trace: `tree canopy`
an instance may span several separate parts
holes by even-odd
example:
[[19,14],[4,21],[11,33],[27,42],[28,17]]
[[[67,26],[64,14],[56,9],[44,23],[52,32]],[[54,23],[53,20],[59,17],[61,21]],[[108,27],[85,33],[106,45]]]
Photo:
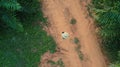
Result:
[[119,33],[120,29],[120,1],[118,0],[92,0],[92,4],[90,8],[90,9],[92,13],[93,18],[95,18],[96,22],[97,27],[98,25],[99,30],[98,34],[100,35],[102,39],[102,43],[103,45],[102,47],[106,50],[106,54],[107,54],[111,62],[112,63],[116,63],[120,62],[120,55],[119,57],[120,52],[119,54],[120,48],[120,31]]
[[24,31],[24,27],[23,24],[27,23],[29,24],[33,22],[34,20],[34,22],[38,20],[40,20],[44,21],[46,19],[44,18],[43,17],[42,11],[40,11],[41,7],[40,9],[41,6],[39,1],[37,0],[0,0],[0,31],[9,29],[13,29],[21,32]]

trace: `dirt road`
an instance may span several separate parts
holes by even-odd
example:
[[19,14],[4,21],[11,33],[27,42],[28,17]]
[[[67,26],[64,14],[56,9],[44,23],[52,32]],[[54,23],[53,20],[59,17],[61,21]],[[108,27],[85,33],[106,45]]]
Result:
[[[92,19],[86,15],[88,14],[85,6],[84,6],[86,3],[79,0],[43,0],[43,8],[45,16],[47,17],[50,24],[49,28],[49,32],[55,39],[57,43],[59,48],[63,55],[62,56],[63,61],[65,65],[65,67],[107,67],[105,62],[104,57],[99,46],[99,44],[96,37],[94,25]],[[81,47],[79,50],[82,52],[83,56],[83,60],[80,60],[79,56],[76,50],[76,45],[73,41],[74,37],[77,37],[79,39]],[[62,39],[61,34],[63,32],[67,32],[71,35],[70,36],[68,39],[64,40]],[[70,24],[70,22],[72,18],[75,18],[77,22],[76,23],[75,25]]]

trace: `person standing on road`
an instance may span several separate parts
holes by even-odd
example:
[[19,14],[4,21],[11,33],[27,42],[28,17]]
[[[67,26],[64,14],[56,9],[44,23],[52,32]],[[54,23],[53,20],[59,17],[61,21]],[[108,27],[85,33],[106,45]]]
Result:
[[62,39],[67,39],[69,36],[70,35],[66,32],[62,32]]

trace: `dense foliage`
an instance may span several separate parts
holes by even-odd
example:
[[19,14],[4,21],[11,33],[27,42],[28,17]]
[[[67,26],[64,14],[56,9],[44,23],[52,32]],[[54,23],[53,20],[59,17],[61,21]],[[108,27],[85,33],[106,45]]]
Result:
[[119,64],[120,62],[120,51],[119,53],[120,49],[120,1],[118,0],[92,0],[92,4],[90,8],[90,9],[92,13],[93,19],[94,17],[97,23],[97,25],[99,29],[99,33],[102,39],[102,43],[103,45],[102,47],[106,50],[106,54],[107,54],[109,58],[112,63],[116,63]]
[[46,32],[42,30],[41,22],[45,22],[46,24],[46,20],[43,16],[43,14],[40,8],[41,8],[41,3],[36,0],[0,0],[0,67],[38,67],[39,62],[40,64],[40,59],[43,54],[47,51],[50,51],[51,53],[55,52],[56,44],[52,37],[47,35],[47,33]]
[[40,64],[40,59],[41,55],[42,55],[49,50],[50,50],[51,53],[55,52],[55,48],[56,48],[55,46],[56,44],[50,35],[49,37],[46,32],[42,30],[39,26],[30,26],[25,28],[25,32],[17,33],[13,33],[13,31],[10,31],[6,34],[2,34],[2,36],[0,38],[0,67],[38,67],[39,62]]
[[28,23],[30,24],[31,22],[39,20],[45,21],[45,19],[41,16],[43,15],[39,8],[40,8],[40,2],[39,4],[38,0],[0,0],[0,31],[4,30],[2,29],[7,30],[9,28],[11,28],[15,30],[23,32],[22,31],[24,30],[23,25],[23,24]]

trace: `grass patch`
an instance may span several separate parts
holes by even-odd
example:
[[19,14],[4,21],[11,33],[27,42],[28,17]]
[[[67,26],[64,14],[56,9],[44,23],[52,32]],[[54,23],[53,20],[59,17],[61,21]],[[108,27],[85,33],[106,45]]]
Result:
[[75,23],[76,25],[76,21],[77,22],[75,18],[72,18],[70,22],[70,23],[74,25]]
[[48,34],[44,31],[42,29],[40,26],[31,26],[27,25],[29,26],[25,26],[25,31],[23,32],[15,32],[12,30],[11,32],[10,30],[3,34],[1,32],[0,35],[3,35],[0,38],[0,67],[37,67],[39,63],[41,58],[40,58],[43,54],[49,50],[50,50],[51,53],[53,53],[57,50],[55,50],[56,46],[56,44],[52,37],[47,35]]
[[61,67],[65,67],[64,63],[63,63],[62,59],[60,59],[56,62],[55,62],[51,60],[48,61],[48,63],[49,63],[53,66],[57,67],[57,66]]

